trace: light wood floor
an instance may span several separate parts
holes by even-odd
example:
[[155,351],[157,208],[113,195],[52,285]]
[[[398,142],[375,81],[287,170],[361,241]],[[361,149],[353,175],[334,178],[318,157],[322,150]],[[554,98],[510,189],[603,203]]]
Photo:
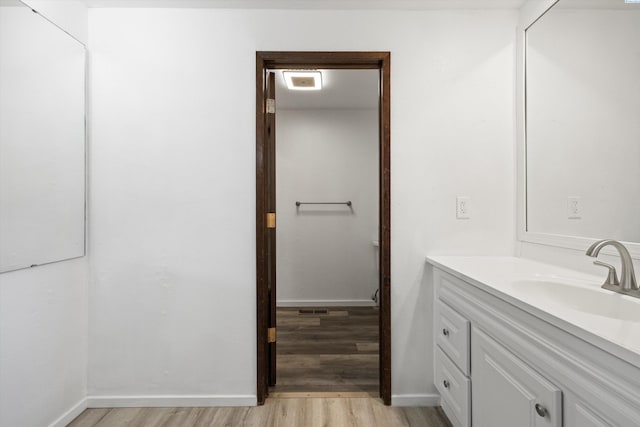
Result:
[[440,408],[408,408],[384,406],[380,399],[366,398],[321,398],[279,399],[269,398],[264,406],[255,407],[217,408],[140,408],[90,409],[86,410],[68,426],[75,427],[210,427],[324,427],[452,427]]
[[[219,427],[247,427],[251,426],[270,427],[360,427],[452,427],[440,408],[409,408],[384,406],[381,400],[373,397],[352,397],[358,395],[378,396],[378,310],[373,307],[326,308],[327,313],[300,313],[298,308],[279,308],[277,315],[278,383],[263,406],[255,407],[181,408],[135,408],[87,409],[68,426],[75,427]],[[301,395],[314,396],[303,398],[281,398]]]
[[282,396],[294,392],[318,393],[331,392],[347,392],[346,396],[353,396],[354,391],[377,398],[379,389],[379,342],[378,338],[379,314],[377,307],[294,307],[277,309],[277,383],[270,391],[270,396]]

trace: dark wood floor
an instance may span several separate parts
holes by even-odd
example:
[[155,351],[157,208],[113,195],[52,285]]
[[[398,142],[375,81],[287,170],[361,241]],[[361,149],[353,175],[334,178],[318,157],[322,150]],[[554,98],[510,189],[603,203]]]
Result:
[[355,392],[378,397],[379,383],[379,356],[378,321],[379,315],[377,307],[298,307],[296,308],[277,308],[277,385],[270,390],[270,396],[284,396],[283,393],[298,393],[303,392],[318,396],[318,393],[332,393],[341,392],[353,397]]

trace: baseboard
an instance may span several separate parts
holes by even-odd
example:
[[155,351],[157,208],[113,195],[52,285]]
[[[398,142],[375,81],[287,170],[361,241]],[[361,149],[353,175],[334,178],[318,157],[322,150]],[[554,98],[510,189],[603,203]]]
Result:
[[49,425],[49,427],[65,427],[78,416],[87,408],[87,399],[83,398],[77,403],[62,415],[59,418]]
[[253,395],[182,395],[178,396],[174,395],[164,395],[152,396],[89,396],[87,399],[87,407],[92,408],[133,407],[219,407],[242,406],[257,406],[257,397]]
[[407,407],[431,407],[440,406],[440,394],[417,394],[415,395],[407,394],[404,395],[392,395],[392,406]]
[[[91,408],[134,407],[220,407],[243,406],[257,406],[257,398],[253,395],[234,395],[230,396],[212,395],[193,395],[191,396],[91,396],[81,400],[52,423],[48,427],[65,427],[86,409]],[[412,406],[417,407],[429,407],[440,406],[440,394],[428,394],[410,395],[392,395],[392,405],[400,407]]]
[[278,300],[276,304],[280,307],[328,307],[351,306],[376,306],[376,303],[370,299],[363,299],[361,300]]

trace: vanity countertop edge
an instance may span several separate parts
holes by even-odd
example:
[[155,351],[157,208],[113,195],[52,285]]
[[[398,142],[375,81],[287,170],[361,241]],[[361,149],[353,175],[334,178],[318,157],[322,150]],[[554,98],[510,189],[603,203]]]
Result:
[[528,259],[509,256],[437,256],[431,255],[426,257],[426,261],[434,267],[443,271],[511,305],[601,349],[636,367],[640,368],[640,324],[636,324],[636,329],[628,332],[635,337],[630,346],[628,340],[624,342],[604,336],[575,320],[575,312],[569,309],[565,310],[548,310],[539,307],[521,296],[514,295],[507,284],[510,280],[540,272],[560,277],[573,277],[586,282],[593,282],[595,287],[603,278],[569,269]]

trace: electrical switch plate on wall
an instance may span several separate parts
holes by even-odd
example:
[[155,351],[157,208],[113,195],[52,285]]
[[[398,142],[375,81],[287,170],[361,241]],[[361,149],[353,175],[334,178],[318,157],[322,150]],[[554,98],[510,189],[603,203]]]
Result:
[[582,215],[582,204],[580,196],[569,196],[568,198],[567,211],[569,219],[580,219]]
[[470,198],[467,196],[458,196],[456,199],[456,219],[470,219]]

